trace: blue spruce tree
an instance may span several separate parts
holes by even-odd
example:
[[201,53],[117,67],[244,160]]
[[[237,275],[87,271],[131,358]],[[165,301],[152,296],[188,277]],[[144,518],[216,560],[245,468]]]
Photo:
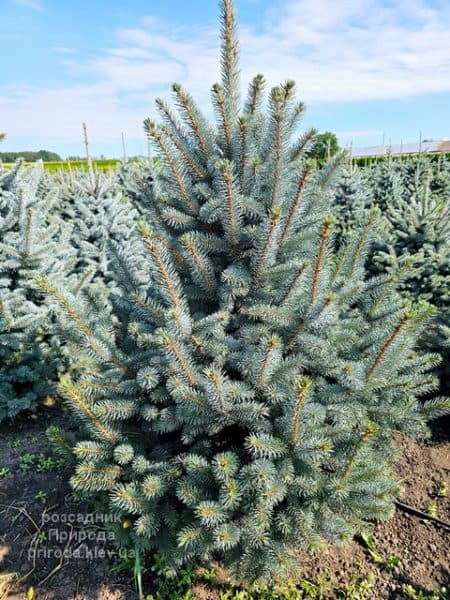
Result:
[[78,464],[71,483],[75,489],[109,497],[111,509],[132,526],[122,530],[132,545],[160,553],[174,568],[192,559],[217,557],[247,578],[280,576],[294,567],[293,551],[347,540],[369,520],[390,518],[399,487],[392,470],[394,430],[425,435],[427,419],[449,411],[449,401],[437,399],[422,406],[417,398],[433,390],[437,381],[428,373],[438,357],[414,353],[414,344],[431,316],[428,304],[407,305],[395,290],[397,272],[368,279],[363,265],[377,213],[371,212],[338,253],[333,252],[333,219],[330,215],[331,186],[343,157],[337,156],[320,170],[311,173],[303,155],[310,135],[293,138],[305,107],[295,99],[292,80],[270,90],[267,114],[262,108],[265,78],[256,75],[241,109],[235,19],[231,0],[222,0],[222,80],[211,91],[216,120],[210,124],[186,89],[173,85],[177,113],[158,99],[162,122],[145,121],[145,129],[158,151],[160,166],[146,182],[146,203],[135,235],[111,248],[112,271],[122,292],[102,301],[93,289],[89,298],[75,297],[48,278],[39,278],[41,288],[61,305],[60,319],[77,355],[85,355],[85,371],[77,378],[64,377],[59,388],[81,427],[80,441],[72,448]]
[[59,371],[64,364],[61,345],[56,336],[49,308],[33,279],[37,273],[57,278],[65,274],[73,265],[71,251],[62,224],[52,214],[59,195],[54,191],[42,196],[38,192],[43,170],[41,162],[31,169],[26,169],[20,160],[10,171],[0,171],[0,421],[6,418],[12,418],[22,411],[32,410],[49,394],[54,393]]
[[333,196],[333,212],[337,220],[334,229],[337,242],[341,243],[365,217],[366,211],[370,209],[374,203],[374,199],[372,189],[369,182],[369,173],[368,169],[363,169],[352,163],[351,157],[341,171],[340,175],[337,179]]
[[439,371],[443,389],[448,389],[449,374],[449,352],[444,342],[440,325],[450,326],[450,207],[449,198],[442,197],[440,191],[432,192],[431,185],[433,174],[430,168],[420,171],[416,168],[414,175],[414,193],[390,204],[384,215],[383,239],[377,241],[372,259],[372,268],[378,273],[398,271],[407,261],[413,263],[413,268],[409,269],[402,281],[401,286],[410,296],[417,300],[426,300],[437,308],[436,315],[420,341],[426,349],[443,354],[443,361]]
[[369,167],[369,181],[375,204],[384,212],[390,204],[400,202],[405,188],[403,184],[401,173],[399,171],[399,163],[395,163],[390,156],[387,160],[384,160]]
[[73,266],[73,273],[82,275],[84,286],[95,277],[101,283],[108,285],[112,283],[112,278],[109,273],[108,258],[108,249],[112,242],[119,242],[129,237],[137,214],[130,201],[123,193],[114,173],[90,172],[81,171],[75,172],[62,172],[50,177],[49,187],[58,187],[60,198],[57,208],[60,218],[71,226],[70,242],[76,253],[77,258]]
[[425,186],[429,186],[429,191],[436,199],[443,200],[447,200],[450,196],[450,165],[447,158],[440,156],[437,158],[422,155],[416,158],[408,158],[408,160],[393,163],[400,177],[402,188],[402,198],[407,201],[411,198],[417,199],[423,195]]

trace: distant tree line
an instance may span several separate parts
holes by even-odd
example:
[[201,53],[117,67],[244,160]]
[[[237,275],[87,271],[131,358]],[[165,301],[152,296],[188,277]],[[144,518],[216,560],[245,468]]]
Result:
[[49,161],[60,161],[61,157],[57,153],[44,150],[37,151],[8,152],[0,152],[0,160],[6,163],[13,162],[19,158],[23,158],[26,162],[33,162],[38,160]]
[[[312,158],[326,160],[336,154],[339,150],[339,146],[337,136],[331,132],[327,131],[322,133],[317,133],[314,137],[313,142],[307,154],[308,158]],[[0,152],[0,160],[6,163],[13,162],[19,158],[23,158],[27,162],[33,162],[37,160],[50,161],[62,161],[61,157],[56,153],[45,150],[37,151],[9,152]],[[87,159],[81,156],[71,155],[66,158],[67,161],[83,161]],[[105,156],[102,154],[94,160],[105,160]],[[0,141],[6,134],[0,134]]]

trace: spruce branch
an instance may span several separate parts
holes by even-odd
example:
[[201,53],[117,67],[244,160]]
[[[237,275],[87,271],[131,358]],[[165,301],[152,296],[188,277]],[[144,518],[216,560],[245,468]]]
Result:
[[103,461],[109,458],[111,454],[111,449],[107,446],[98,442],[81,442],[74,446],[71,450],[77,458],[86,459],[96,461]]
[[184,268],[188,268],[189,264],[182,254],[177,249],[174,244],[170,242],[167,238],[157,233],[154,233],[154,238],[163,244],[167,250],[174,258],[178,264]]
[[82,462],[77,467],[75,473],[71,479],[71,485],[76,490],[92,492],[103,491],[110,491],[116,484],[121,472],[120,466],[116,465],[112,466],[89,462]]
[[83,397],[81,392],[71,381],[67,376],[60,381],[59,390],[73,408],[78,409],[82,412],[98,435],[112,445],[116,443],[118,439],[117,433],[106,427],[88,403]]
[[348,278],[350,279],[354,278],[356,265],[357,265],[365,248],[367,247],[367,242],[371,233],[372,233],[377,219],[379,214],[377,210],[372,210],[369,215],[359,236],[357,244],[354,250],[353,255],[351,259],[348,274]]
[[317,129],[311,128],[304,133],[298,140],[295,144],[291,151],[290,156],[290,161],[292,162],[296,160],[308,147],[313,141],[315,136],[317,135]]
[[212,264],[209,260],[198,247],[192,236],[190,234],[186,234],[181,238],[181,242],[186,251],[187,256],[189,257],[195,273],[200,275],[199,279],[202,286],[210,293],[215,293],[217,288]]
[[225,401],[223,385],[223,376],[219,369],[211,368],[204,371],[204,375],[206,379],[210,381],[214,390],[214,396],[216,399],[219,407],[222,412],[225,412]]
[[167,127],[171,133],[181,139],[187,147],[189,143],[186,133],[183,129],[183,127],[179,120],[162,98],[156,98],[155,102],[160,113]]
[[271,195],[269,207],[274,208],[278,204],[279,200],[278,196],[280,180],[282,175],[283,141],[283,122],[285,114],[285,109],[286,93],[281,85],[272,89],[271,96],[272,117],[274,122],[273,148],[274,158]]
[[31,237],[32,225],[33,213],[32,209],[28,209],[27,212],[26,230],[25,234],[24,247],[24,259],[30,258],[31,248]]
[[196,335],[191,335],[191,340],[197,351],[204,356],[208,356],[208,353],[205,346],[201,341]]
[[190,125],[191,129],[206,160],[210,158],[208,146],[205,137],[204,133],[202,130],[202,126],[199,122],[199,114],[190,95],[184,90],[180,84],[176,83],[172,85],[172,89],[176,96],[178,105],[185,115]]
[[206,173],[201,169],[188,152],[183,147],[178,141],[174,134],[166,128],[162,127],[161,129],[162,133],[168,137],[180,154],[182,158],[197,177],[200,181],[207,177]]
[[237,225],[235,201],[232,183],[233,183],[233,178],[230,163],[225,160],[220,163],[221,170],[225,185],[225,190],[227,210],[228,217],[227,222],[229,226],[230,240],[234,250],[237,246],[238,241],[237,236]]
[[274,335],[268,341],[263,356],[255,384],[256,388],[260,388],[263,387],[266,381],[266,373],[267,369],[271,356],[275,349],[279,348],[281,344],[281,340],[278,336]]
[[186,353],[182,348],[178,340],[166,330],[160,333],[158,341],[160,346],[166,350],[169,356],[174,358],[178,366],[181,373],[186,379],[188,381],[189,385],[195,388],[198,384],[198,379],[194,374],[190,362],[191,362]]
[[327,245],[331,232],[331,226],[332,220],[328,217],[324,222],[321,233],[320,240],[319,248],[316,260],[314,267],[312,284],[311,293],[311,304],[314,305],[316,301],[320,277],[322,271]]
[[204,408],[210,409],[210,404],[206,401],[202,399],[197,395],[195,393],[191,392],[186,388],[179,389],[179,397],[186,402],[196,405],[200,406]]
[[[373,233],[376,224],[379,217],[379,213],[377,209],[373,209],[369,213],[363,220],[362,225],[357,232],[355,243],[349,243],[345,244],[343,249],[338,257],[338,265],[330,280],[330,289],[343,273],[345,267],[345,279],[353,279],[356,268],[361,261],[367,248],[370,237]],[[366,285],[366,290],[369,288]]]
[[364,432],[361,434],[360,439],[356,443],[352,452],[351,453],[344,471],[342,477],[342,483],[346,482],[355,466],[355,463],[358,457],[360,451],[366,443],[367,443],[371,440],[378,431],[378,426],[373,423],[368,425]]
[[241,188],[245,193],[245,185],[244,187],[246,169],[247,165],[247,138],[248,124],[247,119],[244,115],[239,118],[240,142],[240,176]]
[[280,306],[288,302],[292,293],[295,289],[300,279],[305,272],[309,264],[305,262],[300,264],[294,276],[280,300],[279,303]]
[[[295,94],[295,81],[291,80],[286,80],[284,84],[283,83],[281,87],[283,94],[283,108],[286,109],[289,107],[290,103],[293,98]],[[295,108],[294,113],[298,111],[300,112],[305,108],[302,102],[302,106],[300,110],[298,104]]]
[[[298,102],[293,108],[289,123],[289,128],[291,131],[295,129],[299,121],[303,115],[305,111],[306,107],[304,102]],[[305,145],[300,149],[300,153],[304,149]]]
[[201,168],[198,163],[191,154],[191,150],[189,145],[189,141],[183,128],[180,122],[167,105],[161,98],[157,98],[155,101],[159,111],[163,118],[165,125],[161,125],[161,131],[169,138],[193,173],[201,180],[206,178],[207,174]]
[[79,294],[79,293],[85,286],[93,277],[95,274],[95,267],[90,267],[92,268],[88,268],[84,274],[80,279],[74,290],[74,294],[75,296]]
[[252,162],[251,169],[252,167],[252,185],[256,187],[258,171],[259,171],[261,166],[261,162],[259,158],[255,158]]
[[302,319],[297,325],[286,346],[286,348],[287,352],[291,351],[294,347],[296,343],[298,335],[302,330],[304,326],[304,322]]
[[178,291],[180,284],[178,278],[175,274],[176,273],[168,258],[164,252],[165,249],[161,242],[157,241],[148,228],[143,224],[139,227],[139,231],[144,241],[145,245],[150,252],[155,262],[155,265],[163,280],[170,298],[175,309],[179,310],[183,308],[184,303],[180,297]]
[[274,208],[270,212],[270,220],[265,237],[264,243],[255,266],[254,272],[254,276],[256,280],[261,276],[263,270],[267,265],[266,263],[269,252],[274,242],[275,235],[281,218],[281,210]]
[[212,92],[214,103],[218,110],[221,128],[223,132],[224,136],[225,144],[227,155],[231,155],[231,148],[232,144],[230,123],[229,123],[227,114],[226,109],[225,101],[223,95],[223,91],[220,85],[216,83],[212,88]]
[[54,297],[78,326],[81,332],[85,334],[87,338],[93,339],[96,337],[90,327],[80,314],[54,285],[45,278],[40,276],[35,276],[35,283],[47,294]]
[[134,484],[131,483],[127,485],[117,484],[111,493],[111,499],[112,503],[118,506],[121,510],[126,511],[132,514],[142,514],[145,510],[146,506],[143,500],[140,498],[138,490]]
[[189,213],[194,214],[197,212],[197,208],[193,204],[192,199],[187,189],[187,185],[167,145],[162,131],[157,127],[155,122],[147,118],[144,122],[144,128],[149,138],[154,139],[158,145],[171,171],[178,189],[185,203]]
[[163,308],[158,308],[147,302],[135,293],[130,295],[130,300],[135,303],[147,313],[148,313],[152,320],[156,319],[159,323],[164,321]]
[[244,110],[244,114],[253,115],[257,112],[260,106],[261,102],[262,94],[264,89],[265,79],[262,74],[257,74],[254,78],[250,84],[248,94],[248,98]]
[[299,432],[301,416],[305,400],[312,386],[312,381],[306,377],[302,377],[296,384],[296,398],[295,409],[292,422],[292,428],[290,442],[292,449],[297,446],[299,439]]
[[290,232],[295,218],[298,213],[304,188],[310,174],[310,167],[303,168],[299,177],[294,197],[290,205],[288,214],[283,226],[279,244],[281,249],[283,247]]
[[366,377],[366,383],[370,382],[384,356],[394,342],[397,337],[407,324],[409,320],[408,316],[405,315],[401,320],[396,326],[394,330],[390,336],[385,342],[377,354],[372,364],[367,372]]
[[221,62],[222,84],[224,95],[227,99],[228,109],[229,114],[228,119],[231,124],[235,124],[238,114],[239,92],[238,43],[236,33],[236,22],[233,4],[232,0],[221,0],[221,23],[222,27],[221,36]]

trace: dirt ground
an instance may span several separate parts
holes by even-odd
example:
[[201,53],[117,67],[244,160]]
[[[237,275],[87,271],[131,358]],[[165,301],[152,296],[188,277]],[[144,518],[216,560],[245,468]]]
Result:
[[[91,510],[72,494],[67,481],[70,468],[53,454],[45,435],[47,420],[42,417],[9,428],[4,425],[0,430],[0,599],[19,600],[26,598],[26,592],[33,585],[36,600],[134,600],[136,595],[129,571],[119,569],[125,563],[118,555],[113,542],[102,528],[102,515],[93,516]],[[312,581],[331,578],[339,587],[355,575],[363,577],[372,574],[375,580],[370,599],[404,599],[404,585],[411,584],[417,592],[430,593],[450,584],[449,565],[450,531],[402,512],[398,512],[389,522],[375,526],[372,535],[378,559],[374,559],[362,541],[357,539],[344,548],[330,548],[319,557],[302,556],[302,577]],[[405,454],[396,471],[405,491],[403,501],[426,512],[432,507],[441,519],[450,521],[450,495],[449,487],[450,464],[449,420],[438,423],[431,441],[420,443],[414,440],[398,438]],[[208,597],[205,589],[197,597]]]

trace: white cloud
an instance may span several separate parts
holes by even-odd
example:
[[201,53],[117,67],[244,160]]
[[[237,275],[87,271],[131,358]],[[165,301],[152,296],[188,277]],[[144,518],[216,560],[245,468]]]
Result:
[[[450,5],[447,0],[347,0],[286,0],[275,7],[262,19],[257,30],[247,25],[241,27],[241,61],[243,85],[256,73],[262,71],[271,85],[288,78],[294,78],[298,84],[300,96],[310,104],[317,102],[346,102],[385,99],[400,99],[427,93],[450,91]],[[115,139],[122,130],[130,137],[141,135],[141,122],[152,110],[152,99],[157,95],[168,95],[170,83],[176,80],[185,85],[203,107],[209,107],[209,87],[219,77],[218,60],[219,53],[216,28],[173,27],[151,16],[143,18],[136,28],[117,29],[115,44],[98,55],[83,61],[74,56],[63,60],[64,67],[80,79],[85,75],[90,84],[44,90],[37,88],[0,92],[3,121],[11,134],[52,136],[67,140],[79,138],[80,123],[84,120],[90,124],[91,138],[101,140]],[[13,0],[28,5],[39,5],[38,0]],[[58,48],[59,53],[69,54],[68,49]]]
[[250,31],[243,31],[243,54],[247,65],[262,64],[271,81],[290,76],[297,80],[306,99],[311,101],[347,101],[410,97],[424,93],[450,90],[450,7],[447,3],[440,12],[427,7],[425,0],[408,0],[408,5],[401,1],[386,5],[377,0],[342,0],[338,2],[327,0],[297,0],[288,3],[277,21],[260,36]]
[[41,11],[45,8],[41,0],[12,0],[13,3],[29,8],[34,10]]

